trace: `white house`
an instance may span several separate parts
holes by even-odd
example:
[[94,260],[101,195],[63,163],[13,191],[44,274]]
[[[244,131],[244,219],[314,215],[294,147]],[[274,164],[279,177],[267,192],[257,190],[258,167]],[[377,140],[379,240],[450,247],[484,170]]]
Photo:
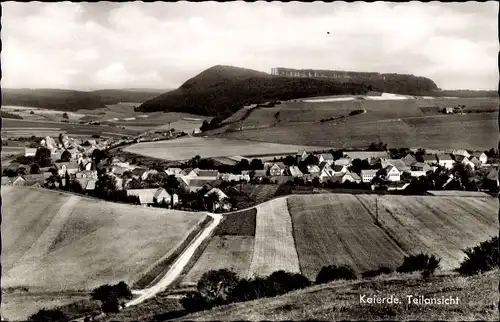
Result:
[[335,165],[348,166],[352,165],[352,159],[348,158],[341,158],[337,160],[334,163]]
[[366,183],[370,183],[376,176],[377,172],[377,170],[361,170],[361,175],[362,181]]
[[178,195],[176,194],[171,195],[163,188],[158,188],[154,194],[153,199],[153,201],[159,204],[164,203],[171,206],[172,200],[174,205],[178,204]]
[[37,149],[35,148],[25,148],[25,156],[28,157],[34,157],[36,155]]
[[410,171],[410,176],[413,177],[418,177],[425,176],[426,174],[426,172],[424,171],[412,171],[414,170]]
[[470,155],[466,150],[462,149],[457,149],[459,150],[453,150],[452,154],[456,156],[457,155],[465,156],[465,157],[469,158],[470,156]]
[[476,152],[472,154],[472,156],[477,158],[481,163],[486,164],[488,159],[486,154],[483,152]]
[[452,169],[454,164],[454,161],[452,157],[448,154],[439,154],[441,155],[437,155],[438,163],[439,165],[444,167],[447,169]]
[[333,165],[334,163],[334,159],[332,154],[330,153],[323,153],[318,155],[319,162],[320,164],[324,162],[328,163],[329,165]]
[[348,170],[347,166],[343,165],[341,165],[335,164],[332,169],[334,173],[344,173],[348,172]]
[[401,173],[395,166],[391,165],[389,165],[385,168],[386,172],[386,176],[387,180],[393,182],[397,182],[401,180],[400,175],[401,177]]
[[289,169],[291,176],[296,177],[302,177],[303,175],[303,174],[300,169],[296,166],[291,166]]
[[205,197],[207,197],[213,194],[216,194],[218,197],[219,201],[214,204],[214,210],[222,208],[222,209],[226,210],[230,210],[231,208],[231,204],[228,204],[230,203],[223,201],[228,198],[228,196],[218,188],[214,188],[205,194]]
[[308,165],[307,168],[309,173],[312,174],[319,174],[321,171],[319,167],[320,166],[314,165]]
[[319,174],[319,181],[322,182],[328,181],[334,174],[331,170],[329,171],[325,169],[323,169]]
[[153,169],[152,170],[148,170],[144,172],[141,176],[141,180],[145,180],[152,174],[158,174],[158,171]]

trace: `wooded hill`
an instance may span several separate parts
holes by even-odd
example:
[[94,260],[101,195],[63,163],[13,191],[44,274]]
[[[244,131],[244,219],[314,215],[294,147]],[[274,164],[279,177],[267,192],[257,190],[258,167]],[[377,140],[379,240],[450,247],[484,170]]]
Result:
[[382,74],[386,79],[382,80],[343,82],[322,78],[297,78],[281,76],[276,76],[253,70],[229,66],[218,65],[210,68],[190,79],[177,89],[161,95],[142,104],[137,110],[143,112],[163,111],[168,112],[186,112],[200,115],[213,116],[226,116],[233,113],[245,105],[275,100],[287,100],[311,96],[334,95],[360,95],[365,94],[369,91],[374,91],[407,94],[417,94],[437,90],[438,88],[432,80],[422,77],[417,77],[412,75]]

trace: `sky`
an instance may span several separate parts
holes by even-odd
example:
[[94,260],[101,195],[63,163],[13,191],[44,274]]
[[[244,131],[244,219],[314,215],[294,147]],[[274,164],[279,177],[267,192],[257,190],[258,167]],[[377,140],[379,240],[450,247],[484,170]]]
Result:
[[326,3],[238,2],[224,3],[210,2],[196,3],[180,2],[172,3],[154,2],[42,3],[38,2],[20,3],[2,2],[2,46],[1,59],[2,75],[1,86],[8,88],[56,88],[85,90],[111,88],[143,88],[172,89],[211,66],[218,65],[230,65],[270,72],[272,67],[282,67],[302,69],[322,69],[411,74],[432,78],[441,89],[497,89],[499,80],[498,63],[499,40],[498,35],[498,3],[494,1],[486,2],[448,3],[432,2],[386,3],[344,2]]

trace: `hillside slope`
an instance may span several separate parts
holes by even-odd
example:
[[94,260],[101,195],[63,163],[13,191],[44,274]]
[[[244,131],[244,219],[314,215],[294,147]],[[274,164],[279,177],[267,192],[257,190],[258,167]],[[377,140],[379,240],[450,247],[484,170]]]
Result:
[[247,104],[260,103],[271,100],[286,100],[312,96],[351,94],[364,94],[371,90],[407,94],[436,90],[437,86],[432,80],[411,75],[383,74],[384,79],[368,81],[339,82],[331,79],[319,78],[297,78],[272,75],[252,70],[229,66],[222,66],[218,65],[208,69],[189,80],[176,90],[163,94],[141,105],[138,110],[144,112],[164,111],[168,112],[177,111],[182,111],[196,114],[214,116],[228,116]]
[[48,190],[24,187],[2,186],[2,287],[27,287],[31,290],[56,291],[76,289],[89,289],[107,283],[115,283],[123,280],[131,285],[165,256],[176,249],[200,221],[205,218],[205,214],[150,208],[146,209],[130,205],[106,202]]
[[[329,321],[346,320],[359,321],[363,320],[376,321],[406,321],[410,320],[421,321],[443,320],[468,321],[482,320],[487,321],[497,321],[499,317],[498,305],[499,297],[498,293],[499,271],[497,270],[482,275],[464,278],[456,276],[436,276],[424,281],[417,276],[398,276],[386,278],[348,282],[334,282],[294,292],[281,296],[224,306],[182,317],[177,320],[186,321],[244,320],[257,321],[314,320]],[[459,298],[458,304],[440,305],[408,305],[408,295],[418,296],[422,295],[428,298]],[[367,298],[371,296],[393,296],[399,298],[402,304],[374,304],[360,303],[360,298],[364,294]]]
[[94,93],[73,90],[51,89],[12,89],[2,88],[2,105],[24,106],[63,111],[70,111],[74,112],[80,109],[84,109],[93,110],[106,107],[100,96]]
[[125,102],[142,103],[155,97],[165,92],[161,90],[142,90],[138,89],[136,90],[132,89],[130,90],[108,89],[103,90],[98,90],[90,92],[99,96],[105,105],[117,104],[121,102]]

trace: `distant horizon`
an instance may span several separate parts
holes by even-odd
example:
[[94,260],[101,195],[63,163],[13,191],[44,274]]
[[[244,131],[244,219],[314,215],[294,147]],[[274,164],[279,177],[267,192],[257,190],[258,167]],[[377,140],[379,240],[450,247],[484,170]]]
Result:
[[277,66],[314,69],[360,71],[417,75],[431,79],[441,88],[453,89],[487,90],[498,87],[498,1],[457,3],[421,2],[389,3],[384,2],[328,3],[231,2],[227,3],[208,2],[196,3],[183,2],[165,3],[124,2],[70,3],[2,2],[2,86],[9,88],[52,88],[96,90],[114,88],[129,88],[174,89],[190,78],[216,64],[243,67],[268,73]]

